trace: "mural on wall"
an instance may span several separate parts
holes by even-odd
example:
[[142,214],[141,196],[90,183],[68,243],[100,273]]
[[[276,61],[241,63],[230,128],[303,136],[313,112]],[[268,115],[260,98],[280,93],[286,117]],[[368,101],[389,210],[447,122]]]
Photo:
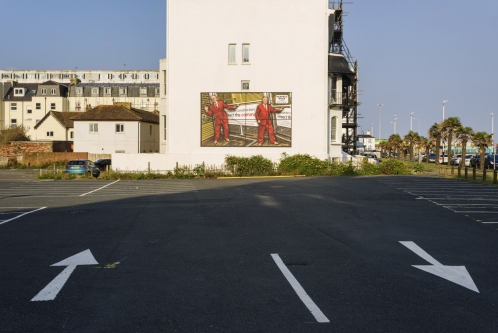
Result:
[[288,92],[248,93],[201,93],[201,147],[291,147],[292,139],[291,133],[292,127],[292,93]]

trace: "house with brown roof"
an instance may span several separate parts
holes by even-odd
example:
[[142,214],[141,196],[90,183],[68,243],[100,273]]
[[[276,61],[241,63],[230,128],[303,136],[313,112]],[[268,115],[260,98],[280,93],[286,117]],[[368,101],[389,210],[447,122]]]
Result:
[[73,141],[74,137],[74,123],[71,118],[81,113],[79,112],[67,112],[49,111],[34,127],[35,130],[31,137],[32,140],[40,141]]
[[86,112],[80,113],[71,118],[74,122],[74,152],[83,152],[104,154],[121,153],[159,153],[159,113],[132,108],[130,103],[115,103],[112,105],[100,105],[93,108],[89,108]]

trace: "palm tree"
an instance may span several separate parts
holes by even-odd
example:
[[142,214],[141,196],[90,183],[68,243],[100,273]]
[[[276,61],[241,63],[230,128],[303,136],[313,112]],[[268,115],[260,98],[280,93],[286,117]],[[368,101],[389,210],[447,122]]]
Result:
[[397,159],[398,157],[399,159],[400,151],[402,148],[403,141],[400,136],[399,134],[392,134],[389,138],[388,140],[391,150],[395,150],[397,155]]
[[439,164],[440,146],[441,137],[442,137],[441,125],[437,123],[434,123],[430,128],[428,132],[429,140],[431,140],[433,143],[435,147],[436,160],[435,161],[436,164]]
[[410,161],[413,160],[413,151],[414,147],[417,143],[418,142],[420,137],[419,137],[418,133],[412,131],[408,131],[410,132],[404,136],[404,140],[407,146],[408,153],[410,156]]
[[422,136],[420,136],[419,142],[419,146],[424,149],[426,158],[426,162],[428,165],[429,161],[429,158],[430,150],[433,146],[433,142],[427,138]]
[[485,165],[484,161],[486,149],[488,146],[492,144],[492,134],[489,134],[483,131],[481,132],[475,132],[472,136],[472,144],[477,147],[480,154],[480,167],[483,171],[485,166]]
[[447,165],[450,166],[452,151],[451,149],[452,145],[453,134],[458,128],[462,127],[461,120],[457,117],[449,117],[442,122],[442,130],[447,133],[446,134],[448,141],[448,160]]
[[460,126],[455,132],[455,137],[460,140],[462,147],[462,161],[464,161],[465,163],[466,149],[467,143],[472,139],[473,131],[471,127],[466,127]]

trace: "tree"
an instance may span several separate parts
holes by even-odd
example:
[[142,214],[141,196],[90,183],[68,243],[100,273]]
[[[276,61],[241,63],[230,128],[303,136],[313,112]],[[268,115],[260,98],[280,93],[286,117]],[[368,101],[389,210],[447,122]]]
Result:
[[400,136],[399,134],[393,134],[389,137],[388,142],[390,149],[396,151],[397,157],[398,158],[399,158],[400,152],[403,146],[403,141]]
[[473,133],[474,133],[471,127],[466,127],[460,126],[455,132],[455,137],[459,140],[460,140],[462,147],[462,161],[465,161],[466,151],[466,147],[468,142],[471,141]]
[[460,127],[462,127],[461,120],[457,117],[450,117],[446,119],[442,122],[442,124],[441,129],[445,132],[448,140],[448,158],[447,165],[450,166],[450,164],[452,153],[452,141],[454,132]]
[[428,164],[429,162],[429,158],[430,150],[433,146],[433,142],[429,139],[425,137],[421,136],[420,135],[419,143],[420,147],[424,149],[426,158],[426,163]]
[[485,153],[488,146],[492,144],[492,134],[489,134],[483,131],[482,132],[478,132],[474,133],[471,140],[472,140],[472,144],[476,147],[478,147],[478,150],[480,154],[480,167],[483,171],[485,166],[484,160],[485,158]]
[[30,140],[28,136],[26,135],[27,129],[22,125],[18,125],[20,126],[16,126],[5,129],[0,131],[0,144],[7,144],[11,142],[12,141],[28,141]]
[[436,164],[439,164],[440,146],[441,137],[442,137],[441,125],[437,123],[434,123],[430,128],[428,132],[429,138],[434,145],[435,147],[436,160],[435,161]]
[[413,151],[414,147],[418,142],[420,138],[419,134],[415,132],[411,131],[409,131],[409,133],[404,136],[404,140],[406,144],[409,156],[410,156],[410,161],[414,160],[413,159]]

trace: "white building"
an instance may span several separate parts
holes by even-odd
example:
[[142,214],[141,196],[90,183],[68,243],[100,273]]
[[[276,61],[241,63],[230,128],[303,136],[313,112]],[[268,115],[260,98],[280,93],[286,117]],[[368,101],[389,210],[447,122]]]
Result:
[[366,134],[364,134],[358,135],[358,141],[364,144],[364,147],[365,151],[371,151],[375,150],[375,137],[372,136],[369,130],[368,129]]
[[159,117],[158,113],[150,112],[133,108],[129,103],[117,103],[114,105],[101,105],[84,112],[80,112],[76,116],[71,118],[74,122],[74,152],[85,152],[97,154],[132,154],[155,153],[159,153]]
[[66,112],[50,111],[34,126],[34,138],[31,140],[56,141],[74,141],[74,123],[71,118],[76,116],[80,113],[76,112]]
[[[165,104],[161,109],[161,128],[165,127],[161,140],[161,152],[165,152],[164,158],[155,160],[159,165],[154,169],[172,169],[177,163],[193,165],[203,163],[222,165],[226,155],[249,156],[260,154],[275,161],[281,158],[282,152],[290,155],[305,153],[323,159],[342,158],[342,124],[343,112],[342,103],[332,103],[332,78],[329,74],[329,60],[335,17],[328,0],[251,0],[167,0],[167,61],[161,63],[161,73],[164,65],[167,82]],[[260,147],[261,124],[256,117],[257,108],[263,97],[268,97],[269,102],[279,113],[271,113],[267,123],[272,124],[278,144],[273,144],[267,127]],[[214,137],[218,127],[225,128],[211,111],[211,99],[213,95],[217,96],[228,120],[229,141],[226,140],[222,129],[218,140]],[[142,169],[147,165],[146,160],[136,156],[113,156],[114,166]]]

